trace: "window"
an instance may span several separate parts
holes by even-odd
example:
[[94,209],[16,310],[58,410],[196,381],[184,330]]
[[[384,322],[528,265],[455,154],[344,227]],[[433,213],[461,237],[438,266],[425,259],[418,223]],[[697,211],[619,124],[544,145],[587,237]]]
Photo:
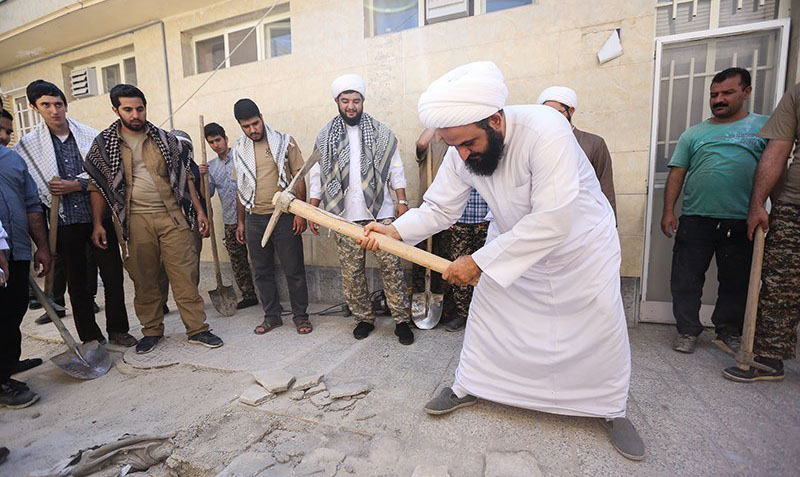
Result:
[[14,109],[16,120],[17,137],[20,138],[32,130],[37,125],[41,122],[41,116],[31,108],[26,96],[22,96],[14,98]]
[[269,57],[275,57],[290,54],[292,51],[290,19],[271,23],[265,26],[265,41],[268,45]]
[[138,81],[135,61],[135,57],[124,55],[126,56],[117,56],[91,64],[85,64],[73,69],[95,68],[99,73],[99,79],[98,90],[108,94],[114,86],[125,83],[133,85],[137,85]]
[[532,0],[364,0],[364,7],[366,12],[367,30],[371,36],[396,32],[428,24],[479,14],[484,14],[516,7],[533,4]]
[[225,68],[258,61],[292,53],[291,32],[291,26],[288,15],[280,15],[280,19],[264,24],[262,28],[252,32],[257,22],[242,23],[220,31],[194,36],[192,40],[194,46],[195,68],[195,73],[204,73],[214,70],[221,64]]

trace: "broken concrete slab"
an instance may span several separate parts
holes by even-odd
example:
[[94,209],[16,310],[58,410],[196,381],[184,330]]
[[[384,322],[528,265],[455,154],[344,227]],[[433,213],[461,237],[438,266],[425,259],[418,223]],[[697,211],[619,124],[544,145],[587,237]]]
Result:
[[354,415],[354,419],[357,421],[364,421],[372,418],[376,416],[376,412],[372,411],[368,409],[364,409],[359,411]]
[[337,399],[346,397],[350,397],[369,392],[370,388],[371,388],[369,384],[364,382],[351,382],[349,383],[338,384],[329,388],[330,395],[331,399]]
[[542,477],[543,474],[536,459],[530,451],[519,451],[517,452],[491,452],[486,454],[485,459],[485,466],[484,477]]
[[335,449],[322,447],[316,449],[304,457],[298,466],[294,470],[295,475],[299,476],[322,475],[329,477],[335,477],[340,465],[344,460],[346,456],[343,452]]
[[275,395],[267,391],[262,387],[258,385],[252,385],[240,394],[239,401],[250,406],[257,406],[272,399]]
[[318,385],[308,389],[305,392],[305,397],[310,397],[320,393],[321,392],[326,391],[327,387],[325,383],[323,382],[324,383],[319,383]]
[[302,400],[304,397],[304,391],[300,390],[295,390],[297,391],[292,391],[289,395],[290,399],[297,401]]
[[308,375],[297,379],[295,383],[294,388],[300,390],[306,390],[314,387],[319,385],[324,376],[323,374],[314,374],[312,375]]
[[413,472],[411,477],[450,477],[447,466],[443,465],[435,466],[422,464],[424,465],[418,465]]
[[233,459],[225,469],[216,476],[219,477],[251,477],[258,474],[275,465],[276,461],[271,455],[262,453],[246,452]]
[[335,400],[329,405],[327,409],[331,411],[341,411],[351,409],[355,405],[356,401],[350,400],[351,401],[339,400]]
[[272,393],[286,392],[295,380],[293,375],[283,370],[263,370],[254,372],[252,374],[256,382]]

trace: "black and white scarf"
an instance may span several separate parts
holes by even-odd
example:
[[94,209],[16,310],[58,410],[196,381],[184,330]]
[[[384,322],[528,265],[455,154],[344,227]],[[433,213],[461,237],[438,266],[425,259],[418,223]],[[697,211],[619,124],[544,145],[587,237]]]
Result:
[[[121,229],[124,242],[129,239],[126,204],[126,185],[122,163],[119,130],[121,121],[117,120],[111,126],[100,133],[95,139],[84,161],[84,168],[106,200]],[[190,154],[181,153],[184,146],[175,136],[146,121],[145,132],[156,144],[167,165],[171,189],[191,229],[195,230],[197,226],[197,216],[192,203],[188,185],[189,163]]]

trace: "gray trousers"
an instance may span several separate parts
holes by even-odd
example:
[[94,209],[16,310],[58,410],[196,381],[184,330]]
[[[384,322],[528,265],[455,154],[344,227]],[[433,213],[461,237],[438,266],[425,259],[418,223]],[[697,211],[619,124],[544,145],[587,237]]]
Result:
[[303,242],[301,236],[295,235],[292,229],[294,214],[283,213],[280,218],[265,247],[261,247],[261,239],[271,215],[246,214],[245,223],[245,230],[248,252],[257,290],[260,295],[265,321],[271,324],[282,323],[280,302],[275,275],[275,262],[274,258],[276,251],[286,277],[294,322],[308,319],[307,309],[308,305],[308,293],[304,262]]

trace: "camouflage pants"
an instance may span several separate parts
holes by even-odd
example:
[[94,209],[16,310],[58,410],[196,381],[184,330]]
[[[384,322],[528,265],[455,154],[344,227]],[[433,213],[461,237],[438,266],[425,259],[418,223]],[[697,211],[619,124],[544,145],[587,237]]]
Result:
[[[445,259],[454,260],[461,256],[470,255],[475,252],[485,244],[489,221],[473,224],[465,224],[457,223],[442,233],[442,249],[446,252]],[[458,318],[467,318],[473,292],[473,286],[455,286],[444,282],[444,296],[442,318],[445,322]]]
[[766,358],[783,360],[795,358],[798,323],[800,319],[800,206],[779,201],[774,206],[770,214],[770,228],[766,237],[759,304],[754,347],[754,353]]
[[236,228],[236,224],[225,224],[223,241],[231,261],[231,266],[234,273],[235,280],[240,290],[243,299],[256,299],[251,269],[249,264],[247,246],[238,242],[235,237]]
[[[344,297],[357,322],[365,321],[373,324],[375,318],[372,310],[365,273],[366,251],[348,237],[336,234],[336,240],[338,255],[342,271],[342,282]],[[397,323],[410,321],[410,303],[403,269],[399,257],[380,250],[375,253],[380,269],[388,305],[392,315]],[[393,219],[385,219],[378,222],[389,225]],[[364,225],[370,221],[359,221],[358,225]]]

